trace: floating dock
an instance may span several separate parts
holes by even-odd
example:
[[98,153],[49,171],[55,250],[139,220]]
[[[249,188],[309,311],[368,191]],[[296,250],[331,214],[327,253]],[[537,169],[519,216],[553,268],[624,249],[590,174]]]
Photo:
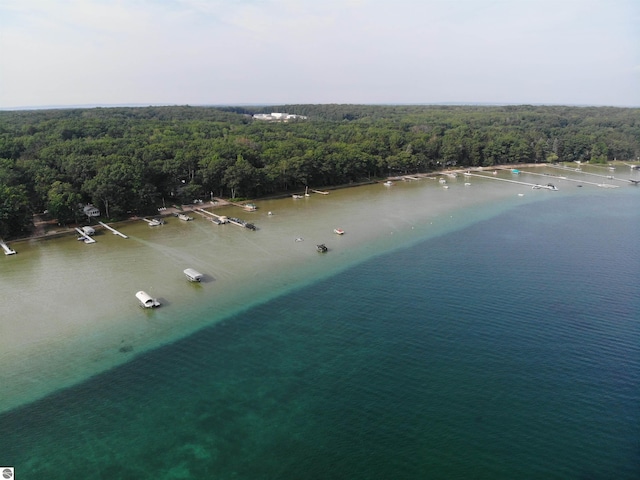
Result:
[[115,229],[104,223],[99,221],[98,223],[105,228],[111,231],[113,234],[118,235],[125,239],[129,237]]
[[327,195],[330,193],[326,191],[314,190],[310,190],[314,193],[320,194],[323,195]]
[[17,253],[15,250],[13,250],[10,248],[8,246],[4,241],[0,240],[0,246],[4,251],[5,255],[13,255]]
[[82,239],[83,239],[84,243],[89,244],[96,243],[96,240],[91,237],[92,236],[87,235],[84,231],[79,228],[76,227],[75,229],[79,234]]

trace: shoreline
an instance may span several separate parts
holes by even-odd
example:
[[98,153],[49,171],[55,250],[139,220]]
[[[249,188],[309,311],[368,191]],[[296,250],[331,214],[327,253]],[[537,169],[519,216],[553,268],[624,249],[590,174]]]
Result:
[[[384,179],[363,181],[346,184],[323,187],[314,190],[334,191],[353,188],[391,181],[404,180],[414,178],[427,178],[450,174],[460,174],[466,172],[480,172],[488,170],[504,170],[514,168],[514,165],[498,165],[490,167],[470,167],[438,170],[431,172],[389,176]],[[75,229],[87,224],[98,230],[107,230],[99,225],[92,225],[90,221],[65,227],[59,226],[54,219],[49,221],[34,221],[35,233],[29,236],[5,239],[8,242],[21,244],[20,243],[63,237],[69,235],[78,235]],[[175,206],[159,208],[157,213],[149,216],[162,218],[175,216],[179,213],[192,212],[198,208],[205,208],[214,209],[242,203],[252,203],[259,201],[277,200],[291,197],[292,193],[287,193],[235,202],[234,200],[217,197],[208,202],[180,205],[180,209]],[[110,226],[125,225],[138,221],[145,217],[136,215],[125,219],[105,223]],[[517,164],[521,168],[542,167],[549,164],[543,163],[536,163],[532,164]],[[45,225],[57,224],[57,229],[47,231]],[[42,227],[46,231],[37,234],[38,227]],[[40,217],[36,213],[33,218]]]

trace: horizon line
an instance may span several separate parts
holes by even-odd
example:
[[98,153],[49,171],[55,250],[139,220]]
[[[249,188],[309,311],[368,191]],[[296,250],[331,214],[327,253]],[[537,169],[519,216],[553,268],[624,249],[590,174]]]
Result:
[[0,107],[0,111],[14,111],[84,109],[105,108],[136,108],[159,107],[177,107],[181,106],[198,107],[259,107],[293,105],[347,105],[378,106],[561,106],[586,108],[584,107],[640,108],[640,105],[587,104],[558,103],[504,102],[414,102],[348,103],[333,102],[319,103],[294,103],[263,102],[249,103],[245,102],[237,103],[200,103],[196,104],[184,103],[153,102],[155,103],[117,103],[61,104],[26,106]]

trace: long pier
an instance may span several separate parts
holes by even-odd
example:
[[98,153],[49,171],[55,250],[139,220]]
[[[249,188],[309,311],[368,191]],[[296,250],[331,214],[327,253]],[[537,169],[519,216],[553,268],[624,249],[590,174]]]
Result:
[[493,176],[477,174],[478,173],[473,173],[467,172],[469,173],[465,173],[465,176],[470,176],[482,178],[486,178],[505,182],[517,184],[524,185],[532,187],[538,185],[538,184],[531,183],[501,178]]
[[82,238],[84,242],[84,243],[89,244],[96,243],[96,240],[94,239],[79,228],[76,227],[75,230],[79,233]]
[[125,239],[129,237],[106,224],[100,221],[98,223],[104,227],[105,228],[111,231],[113,234],[118,235]]
[[196,213],[197,213],[206,218],[212,219],[210,218],[213,217],[219,220],[221,220],[223,216],[221,216],[205,210],[201,208],[196,208],[192,211]]
[[17,253],[16,251],[8,247],[8,246],[4,241],[0,240],[0,246],[4,251],[5,255],[13,255]]
[[[603,188],[617,188],[620,186],[616,185],[608,184],[591,182],[582,180],[569,178],[564,176],[557,176],[526,171],[523,171],[521,172],[529,175],[533,175],[542,176],[548,178],[553,178],[570,182],[575,182],[575,183],[591,185]],[[595,174],[590,174],[593,175],[604,177],[603,176]],[[584,173],[583,171],[578,173]],[[618,179],[620,181],[624,181],[619,179]]]
[[561,166],[553,165],[548,165],[549,167],[558,169],[563,170],[573,171],[579,173],[583,175],[593,176],[612,180],[622,181],[626,182],[627,180],[615,178],[613,175],[605,175],[594,173],[589,172],[585,172],[581,170]]
[[[571,179],[566,177],[558,177],[537,173],[525,171],[520,171],[522,173],[530,175],[535,175],[545,177],[551,179],[555,178],[556,179],[583,184],[591,185],[603,188],[617,188],[620,186],[615,185],[585,181],[575,179]],[[474,173],[466,173],[465,176],[470,176],[493,179],[495,180],[518,184],[530,186],[532,187],[538,185],[543,188],[549,188],[543,185],[501,178],[493,176],[476,174]]]

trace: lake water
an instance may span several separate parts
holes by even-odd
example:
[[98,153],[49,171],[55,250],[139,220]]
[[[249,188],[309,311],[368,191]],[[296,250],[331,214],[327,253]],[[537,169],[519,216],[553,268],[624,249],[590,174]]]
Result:
[[[259,212],[220,211],[256,222],[258,231],[173,219],[155,230],[141,223],[120,225],[128,240],[102,233],[93,246],[68,238],[12,245],[20,254],[2,259],[1,377],[0,465],[15,465],[18,478],[255,479],[519,478],[632,479],[640,472],[640,305],[637,280],[640,269],[640,189],[629,186],[608,190],[555,180],[560,192],[534,190],[517,184],[472,178],[468,187],[460,176],[446,190],[433,180],[360,187],[300,200],[284,199],[259,203]],[[150,313],[138,308],[132,293],[142,288],[159,297],[164,306]],[[186,283],[181,270],[190,266],[208,275],[202,286]],[[314,251],[321,241],[331,249],[325,256]],[[345,228],[345,236],[331,234],[334,227]]]

